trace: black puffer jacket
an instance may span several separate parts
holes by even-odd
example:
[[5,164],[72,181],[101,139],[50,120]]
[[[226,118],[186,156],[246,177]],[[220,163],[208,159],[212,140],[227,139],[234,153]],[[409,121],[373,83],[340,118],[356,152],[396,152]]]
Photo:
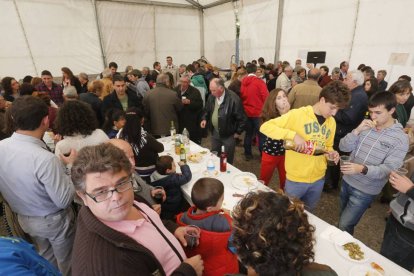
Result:
[[[225,89],[225,94],[224,99],[218,110],[218,121],[219,129],[217,130],[221,137],[228,137],[235,134],[235,133],[240,134],[244,131],[247,119],[240,98],[233,92],[231,90]],[[213,113],[216,102],[216,97],[210,95],[207,101],[204,112],[203,116],[203,120],[207,120],[207,125],[210,130],[213,131],[213,126],[211,122],[211,118]]]

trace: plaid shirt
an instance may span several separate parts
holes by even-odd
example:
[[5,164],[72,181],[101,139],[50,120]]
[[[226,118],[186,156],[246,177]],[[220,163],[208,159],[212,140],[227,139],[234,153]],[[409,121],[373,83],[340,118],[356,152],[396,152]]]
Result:
[[49,93],[51,100],[59,106],[62,104],[63,104],[63,90],[61,86],[53,82],[52,84],[52,88],[51,90],[47,88],[45,84],[43,82],[37,86],[37,91],[41,92],[45,92]]

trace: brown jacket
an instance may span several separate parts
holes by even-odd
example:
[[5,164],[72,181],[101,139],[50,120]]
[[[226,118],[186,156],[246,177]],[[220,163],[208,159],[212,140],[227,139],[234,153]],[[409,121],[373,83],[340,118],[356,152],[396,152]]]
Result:
[[[157,275],[166,275],[162,266],[150,250],[139,244],[131,238],[105,225],[94,216],[88,207],[83,206],[80,211],[78,217],[76,235],[72,255],[72,274],[77,276],[82,275],[92,276],[93,275]],[[176,276],[187,275],[196,275],[194,269],[188,264],[183,262],[174,272],[172,275]],[[173,232],[178,226],[171,222],[165,227]]]
[[182,103],[180,98],[178,98],[177,93],[173,90],[169,89],[165,86],[157,83],[157,87],[149,91],[145,96],[143,102],[146,117],[149,119],[150,126],[150,130],[151,134],[156,135],[169,135],[170,133],[171,121],[174,121],[175,128],[179,130],[178,119],[178,114],[183,107]]
[[291,106],[291,109],[294,109],[299,108],[304,106],[313,105],[319,101],[319,96],[320,92],[322,89],[315,80],[306,80],[306,81],[302,83],[295,86],[290,92],[288,96],[288,99]]

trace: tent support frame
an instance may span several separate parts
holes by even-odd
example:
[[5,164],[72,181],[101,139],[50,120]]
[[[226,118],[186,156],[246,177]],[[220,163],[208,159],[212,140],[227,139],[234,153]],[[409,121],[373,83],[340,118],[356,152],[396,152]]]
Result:
[[274,63],[276,65],[280,58],[280,50],[282,34],[283,17],[284,9],[284,0],[279,0],[277,23],[276,36],[275,50]]
[[24,27],[23,23],[18,6],[17,5],[16,0],[13,0],[13,2],[16,12],[17,13],[20,25],[21,28],[23,33],[27,48],[28,48],[29,53],[32,63],[33,67],[35,71],[36,75],[38,75],[38,72],[32,51],[28,40],[26,31]]
[[96,0],[92,0],[92,4],[93,4],[95,20],[97,28],[99,41],[101,54],[102,58],[103,66],[105,69],[107,66],[107,60],[105,52],[103,46],[103,42],[102,33],[99,22],[98,14],[97,9]]

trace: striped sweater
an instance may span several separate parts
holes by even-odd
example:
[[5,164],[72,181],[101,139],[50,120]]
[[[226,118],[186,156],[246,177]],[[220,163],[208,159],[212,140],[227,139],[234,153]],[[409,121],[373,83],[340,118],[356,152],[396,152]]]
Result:
[[345,175],[342,177],[349,185],[367,194],[375,195],[379,194],[388,180],[390,172],[402,166],[404,158],[407,153],[409,140],[400,123],[396,123],[389,127],[379,131],[372,129],[366,130],[357,135],[352,132],[348,134],[340,140],[339,149],[344,152],[351,152],[351,162],[365,165],[369,168],[366,175],[361,174]]

